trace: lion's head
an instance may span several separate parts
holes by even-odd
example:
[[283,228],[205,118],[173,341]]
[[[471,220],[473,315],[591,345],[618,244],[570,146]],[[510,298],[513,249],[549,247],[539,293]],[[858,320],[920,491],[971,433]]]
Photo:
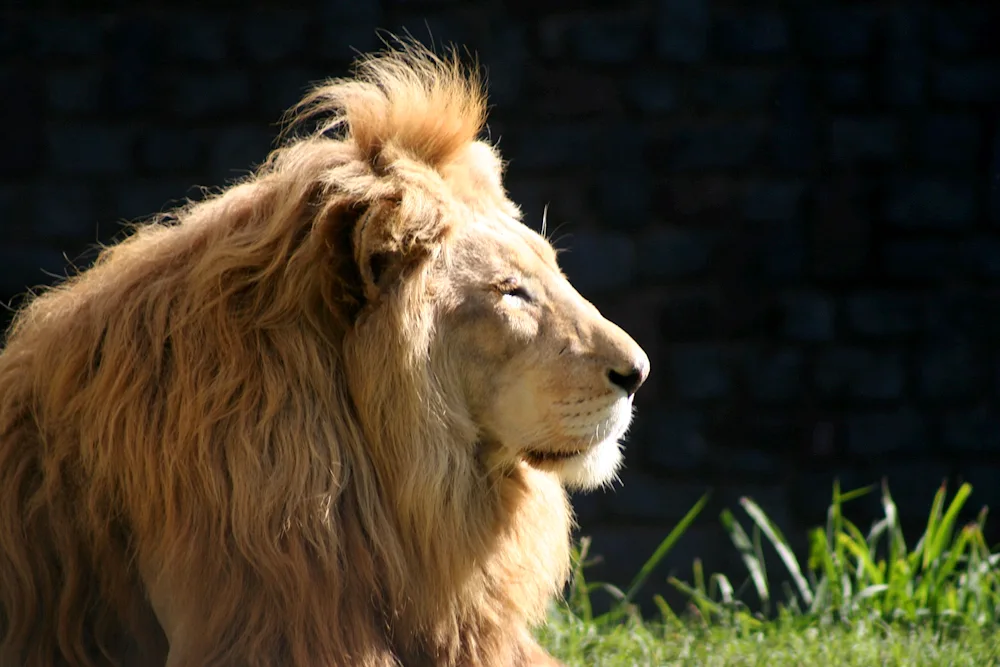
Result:
[[633,395],[648,374],[649,365],[645,353],[627,334],[606,319],[573,288],[557,265],[556,254],[545,239],[503,210],[471,211],[430,266],[429,274],[442,291],[435,301],[438,312],[430,360],[436,376],[460,389],[469,416],[477,428],[481,454],[490,466],[512,466],[522,459],[535,468],[553,471],[568,485],[585,488],[603,484],[613,476],[620,462],[619,441],[630,423]]
[[[631,420],[632,396],[648,374],[648,359],[636,343],[579,295],[560,271],[551,244],[524,224],[501,184],[502,164],[495,148],[479,139],[486,102],[479,81],[456,63],[411,47],[363,60],[356,78],[323,83],[294,111],[291,135],[252,176],[203,201],[183,206],[103,251],[94,267],[31,300],[18,316],[0,363],[0,664],[99,663],[121,638],[163,632],[173,664],[321,665],[522,664],[536,652],[525,625],[539,620],[568,573],[570,516],[564,486],[589,488],[609,482],[621,461],[619,442]],[[318,126],[296,135],[305,122],[318,119]]]
[[[424,377],[436,389],[452,429],[465,430],[462,444],[474,443],[480,462],[491,468],[508,469],[522,462],[555,474],[570,487],[591,488],[610,481],[621,460],[619,442],[630,423],[633,395],[648,375],[649,363],[643,349],[578,293],[559,269],[555,250],[545,238],[522,223],[519,209],[507,198],[501,184],[502,164],[496,149],[475,137],[483,125],[484,102],[477,81],[455,65],[404,54],[365,61],[361,75],[383,86],[387,107],[378,118],[389,126],[355,130],[349,98],[337,85],[317,89],[307,106],[308,115],[322,110],[325,103],[347,105],[345,124],[368,162],[376,166],[381,194],[358,220],[353,232],[354,251],[372,313],[363,313],[347,345],[363,364],[393,357],[394,350],[373,348],[388,314],[406,313],[392,329],[402,325],[428,363]],[[380,393],[356,378],[367,376],[359,366],[353,375],[357,393]],[[367,394],[358,401],[365,406],[382,403]],[[426,96],[414,95],[413,87],[430,93]]]

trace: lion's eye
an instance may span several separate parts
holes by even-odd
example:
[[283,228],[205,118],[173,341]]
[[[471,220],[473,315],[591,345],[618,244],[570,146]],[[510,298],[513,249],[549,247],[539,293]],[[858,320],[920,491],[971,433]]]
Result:
[[514,280],[510,279],[498,285],[498,289],[503,296],[508,297],[516,298],[529,303],[533,300],[530,292],[525,287]]

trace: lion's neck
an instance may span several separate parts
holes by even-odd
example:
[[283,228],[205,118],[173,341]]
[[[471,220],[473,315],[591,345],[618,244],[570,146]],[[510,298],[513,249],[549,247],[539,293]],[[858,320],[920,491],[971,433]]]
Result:
[[429,527],[431,534],[419,529],[400,537],[409,556],[403,590],[395,591],[393,607],[405,636],[419,635],[435,649],[431,652],[462,650],[464,634],[475,633],[479,638],[493,625],[499,641],[510,642],[509,631],[542,621],[549,599],[560,590],[569,575],[571,514],[565,490],[554,476],[518,463],[513,469],[486,471],[478,466],[456,462],[452,484],[425,489],[435,502],[421,508],[427,515],[411,522],[410,528]]

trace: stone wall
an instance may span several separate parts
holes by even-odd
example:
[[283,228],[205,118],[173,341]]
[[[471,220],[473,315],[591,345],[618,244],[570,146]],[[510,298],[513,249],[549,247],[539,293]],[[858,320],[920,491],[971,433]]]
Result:
[[[147,215],[202,185],[221,185],[264,157],[281,113],[313,79],[344,74],[352,54],[378,47],[376,27],[467,45],[488,69],[494,107],[488,131],[510,162],[508,182],[530,225],[538,226],[545,205],[569,275],[606,313],[634,334],[650,355],[654,373],[638,397],[638,413],[620,489],[577,498],[583,528],[605,559],[593,576],[625,582],[675,522],[708,486],[716,490],[709,512],[681,542],[651,586],[659,589],[669,567],[688,577],[692,558],[703,556],[709,569],[740,569],[716,516],[745,493],[760,501],[791,537],[822,521],[834,476],[851,488],[887,476],[914,535],[942,478],[972,480],[976,505],[1000,502],[1000,363],[995,344],[1000,335],[1000,11],[983,2],[832,2],[671,0],[340,2],[243,3],[179,2],[167,9],[123,9],[127,3],[25,3],[0,15],[0,297],[6,300],[65,271],[68,259],[85,266],[95,242],[114,239],[122,221]],[[855,508],[862,525],[878,507],[874,499]]]

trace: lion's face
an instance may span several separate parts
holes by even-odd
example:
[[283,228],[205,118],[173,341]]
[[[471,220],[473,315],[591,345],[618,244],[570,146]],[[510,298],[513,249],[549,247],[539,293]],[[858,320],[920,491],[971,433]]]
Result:
[[545,239],[508,215],[496,215],[465,222],[451,240],[437,267],[448,287],[444,291],[432,355],[434,364],[462,388],[471,417],[479,431],[481,453],[487,466],[527,465],[554,472],[570,487],[591,488],[611,481],[621,461],[620,443],[632,417],[632,397],[649,373],[648,357],[635,341],[582,297],[559,271],[554,250]]

